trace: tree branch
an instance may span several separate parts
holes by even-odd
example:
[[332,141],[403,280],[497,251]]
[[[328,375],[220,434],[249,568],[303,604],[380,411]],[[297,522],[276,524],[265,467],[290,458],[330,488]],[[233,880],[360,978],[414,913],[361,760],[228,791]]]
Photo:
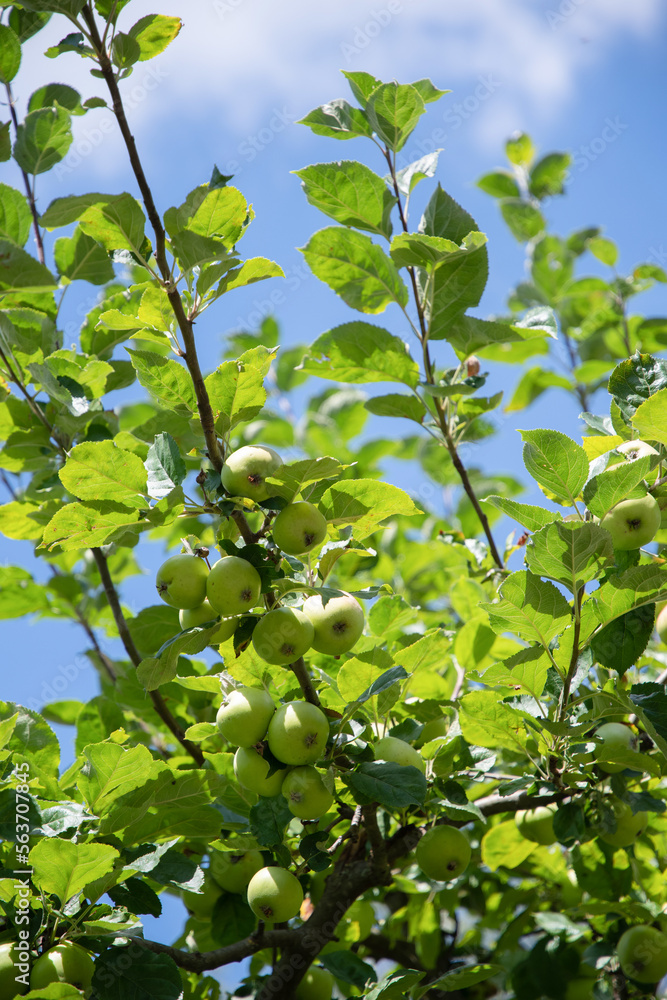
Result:
[[[27,173],[21,167],[20,169],[26,191],[27,198],[32,217],[36,243],[38,259],[41,264],[45,266],[45,255],[42,235],[39,227],[38,216],[34,195]],[[18,131],[19,124],[14,105],[13,95],[10,83],[6,83],[5,86],[10,115],[16,132]]]
[[179,967],[191,972],[200,973],[218,968],[228,964],[240,961],[266,948],[285,947],[295,938],[298,930],[280,929],[253,934],[231,945],[207,952],[188,952],[157,942],[140,938],[133,938],[137,943],[154,953],[169,955]]
[[305,700],[320,708],[320,699],[313,685],[312,679],[302,656],[298,660],[290,664],[289,667],[295,675],[303,692]]
[[[109,572],[107,560],[100,548],[94,547],[91,551],[97,565],[108,602],[122,642],[128,656],[135,667],[141,662],[142,658],[135,645],[126,622],[115,587]],[[182,728],[172,715],[159,691],[149,691],[155,710],[159,716],[173,735],[200,767],[204,765],[204,758],[200,750],[197,746],[186,739]]]

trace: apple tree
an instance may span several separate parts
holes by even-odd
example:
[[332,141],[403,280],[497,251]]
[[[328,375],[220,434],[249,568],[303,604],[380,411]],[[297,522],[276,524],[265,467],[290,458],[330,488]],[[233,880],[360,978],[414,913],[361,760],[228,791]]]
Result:
[[[237,962],[232,995],[262,1000],[425,997],[622,1000],[654,994],[667,971],[667,626],[660,605],[667,602],[667,361],[667,321],[631,312],[631,299],[666,275],[650,262],[617,274],[617,247],[593,227],[558,237],[547,222],[548,200],[563,194],[570,157],[561,152],[538,157],[527,134],[507,142],[508,165],[479,179],[527,255],[527,275],[495,318],[475,316],[488,275],[487,240],[472,217],[436,182],[437,153],[401,166],[405,144],[428,106],[447,95],[429,80],[387,84],[363,72],[345,73],[352,95],[312,110],[302,121],[321,141],[323,162],[295,170],[306,197],[327,219],[301,250],[311,271],[351,309],[347,322],[283,349],[275,320],[229,335],[215,370],[201,371],[194,325],[207,309],[245,285],[282,276],[280,265],[263,257],[244,259],[239,245],[254,215],[242,192],[218,171],[160,213],[123,102],[125,83],[138,63],[157,57],[179,35],[180,19],[156,13],[133,22],[130,0],[29,0],[0,6],[0,71],[11,119],[0,129],[0,151],[17,186],[0,185],[0,474],[5,492],[0,529],[7,538],[32,543],[45,572],[36,578],[19,564],[0,567],[0,615],[76,622],[99,679],[99,693],[86,704],[69,698],[34,709],[1,701],[0,986],[1,997],[218,1000],[220,971]],[[128,193],[73,193],[41,205],[38,180],[66,157],[79,118],[102,106],[112,109],[128,154]],[[583,421],[575,439],[553,427],[521,430],[524,465],[543,503],[518,502],[523,484],[503,470],[471,466],[469,444],[494,435],[503,363],[518,370],[504,413],[525,409],[544,392],[575,403]],[[92,97],[59,82],[33,92],[21,120],[12,100],[23,45],[52,19],[62,24],[62,41],[46,53],[66,69],[73,56],[91,62]],[[77,281],[100,292],[72,348],[63,344],[60,304]],[[149,544],[162,553],[163,563],[135,613],[123,602],[124,583],[140,571]],[[141,918],[159,917],[167,903],[180,922],[169,944],[149,939]],[[53,723],[71,726],[75,760],[63,771]],[[351,137],[367,141],[368,162],[332,159]],[[403,490],[382,473],[387,461],[406,462]],[[409,211],[416,185],[432,186],[419,219]]]

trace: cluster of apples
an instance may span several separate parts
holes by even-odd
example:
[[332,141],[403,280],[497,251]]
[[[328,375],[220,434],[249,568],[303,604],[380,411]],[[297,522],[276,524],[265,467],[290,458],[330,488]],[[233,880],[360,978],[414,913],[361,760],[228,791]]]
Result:
[[[257,606],[261,592],[261,577],[249,560],[226,554],[209,569],[204,560],[182,552],[169,558],[159,568],[156,579],[157,592],[164,602],[178,609],[181,628],[186,629],[221,619],[210,642],[222,643],[233,635],[243,616]],[[287,665],[296,661],[311,648],[321,653],[335,656],[349,651],[362,634],[365,620],[362,608],[350,593],[342,592],[325,600],[318,594],[309,597],[300,609],[292,607],[275,607],[264,614],[253,630],[252,641],[257,654],[270,664]],[[261,446],[245,446],[230,455],[222,469],[221,482],[229,494],[261,501],[270,495],[265,481],[283,462],[274,450]],[[273,542],[286,554],[303,556],[322,543],[327,536],[327,521],[317,507],[306,501],[294,501],[281,510],[272,526]]]
[[[29,988],[16,980],[17,968],[14,963],[18,961],[16,946],[12,943],[0,944],[0,997],[4,1000],[11,1000],[28,992],[44,989],[51,984],[65,983],[87,992],[91,986],[94,970],[94,961],[90,954],[81,946],[71,941],[64,941],[43,953],[33,964],[30,973],[30,983]],[[50,992],[51,996],[62,995]]]

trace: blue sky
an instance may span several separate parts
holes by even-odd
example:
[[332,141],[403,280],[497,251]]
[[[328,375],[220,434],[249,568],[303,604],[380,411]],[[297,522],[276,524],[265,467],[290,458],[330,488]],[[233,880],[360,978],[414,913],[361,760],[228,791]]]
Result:
[[[478,315],[502,311],[508,289],[522,276],[523,253],[502,224],[494,201],[474,187],[474,179],[503,162],[503,142],[515,129],[529,132],[542,152],[572,150],[575,158],[567,196],[550,203],[549,215],[559,233],[597,223],[621,246],[620,271],[647,260],[667,266],[664,166],[667,156],[663,106],[667,80],[667,12],[661,0],[466,0],[342,0],[324,6],[301,0],[278,4],[268,0],[204,0],[155,4],[134,0],[121,16],[121,29],[153,10],[184,17],[184,29],[168,51],[153,63],[142,64],[124,85],[130,122],[160,210],[181,202],[189,190],[210,177],[213,164],[232,174],[257,214],[240,247],[242,254],[272,257],[284,267],[289,280],[265,282],[225,298],[197,326],[203,368],[214,368],[225,334],[240,326],[254,327],[268,311],[277,315],[288,343],[309,343],[332,325],[357,317],[308,272],[296,248],[329,222],[308,204],[292,171],[310,163],[358,157],[382,174],[383,166],[370,143],[328,141],[293,123],[318,104],[350,94],[340,70],[365,70],[385,80],[407,82],[424,77],[453,92],[430,108],[407,148],[416,158],[435,146],[443,147],[437,180],[472,213],[489,239],[491,277]],[[3,621],[3,698],[31,703],[58,680],[57,697],[86,699],[97,693],[94,673],[80,657],[85,638],[70,623]],[[40,208],[56,197],[89,191],[137,193],[110,111],[98,110],[75,120],[75,142],[63,165],[38,180]],[[101,82],[88,76],[88,64],[72,54],[53,61],[42,58],[44,49],[69,32],[67,24],[56,19],[28,44],[14,89],[21,113],[31,92],[46,82],[61,81],[78,86],[85,98],[102,93]],[[501,419],[500,434],[467,458],[522,476],[517,426],[556,426],[575,437],[580,433],[575,405],[551,394],[529,412]],[[65,347],[75,340],[83,312],[94,303],[94,289],[74,287],[64,314]],[[0,559],[40,572],[28,545],[0,540]],[[123,596],[135,610],[153,600],[151,577],[129,581]],[[640,308],[653,316],[666,313],[664,285],[640,299]],[[510,389],[517,376],[496,365],[488,385],[491,392]],[[389,312],[378,320],[407,338],[399,316]],[[161,556],[141,548],[146,567],[153,571]],[[21,186],[11,165],[3,165],[3,182]],[[423,182],[424,195],[415,199],[415,226],[429,183]],[[170,937],[169,921],[152,934]],[[61,730],[68,748],[72,730]]]

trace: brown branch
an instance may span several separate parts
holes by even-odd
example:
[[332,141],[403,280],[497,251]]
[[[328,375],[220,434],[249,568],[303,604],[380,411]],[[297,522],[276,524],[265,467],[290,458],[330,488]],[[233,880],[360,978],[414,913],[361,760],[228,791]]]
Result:
[[[109,572],[107,560],[100,548],[95,547],[91,550],[99,571],[106,597],[122,642],[128,656],[135,667],[141,662],[142,658],[136,647],[131,635],[121,607],[117,592]],[[183,729],[171,713],[159,691],[149,691],[156,712],[174,736],[200,767],[205,763],[203,755],[198,747],[185,738]]]
[[561,694],[559,712],[559,721],[564,721],[567,710],[567,706],[571,687],[576,672],[579,655],[579,642],[581,631],[581,608],[585,590],[583,585],[575,595],[576,609],[573,631],[573,646],[571,658]]
[[[20,168],[32,217],[37,249],[38,259],[41,264],[45,266],[45,255],[42,235],[39,227],[38,216],[34,195],[27,173],[21,168]],[[16,132],[18,132],[19,124],[14,105],[13,95],[10,83],[6,83],[5,86],[7,97],[7,101],[10,111],[10,115]]]
[[476,800],[475,804],[486,817],[502,813],[513,813],[527,809],[534,809],[540,806],[548,805],[572,797],[572,789],[545,794],[529,794],[524,791],[507,796],[497,795],[489,795]]
[[166,254],[166,234],[152,195],[127,118],[112,63],[98,30],[91,4],[86,4],[81,12],[88,28],[99,66],[112,99],[113,110],[117,120],[143,201],[148,219],[155,235],[155,259],[162,278],[162,284],[168,298],[182,336],[185,349],[183,356],[191,376],[197,401],[199,417],[206,442],[209,457],[218,471],[222,468],[223,458],[215,427],[215,420],[196,351],[193,323],[187,316],[180,296],[173,283],[171,273]]
[[303,657],[301,657],[296,661],[288,665],[293,672],[298,681],[304,695],[305,700],[320,708],[320,700],[314,686]]
[[276,929],[253,934],[246,938],[233,944],[208,952],[188,952],[157,942],[140,938],[132,938],[136,943],[157,954],[168,954],[179,967],[191,972],[200,973],[218,968],[228,964],[240,961],[266,948],[283,947],[294,940],[299,930]]

